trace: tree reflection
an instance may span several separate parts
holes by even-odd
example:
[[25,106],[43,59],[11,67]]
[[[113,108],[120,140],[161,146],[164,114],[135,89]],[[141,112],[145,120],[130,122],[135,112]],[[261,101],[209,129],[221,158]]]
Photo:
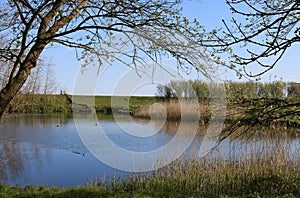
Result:
[[[19,115],[14,117],[10,117],[5,124],[0,124],[0,182],[7,183],[14,183],[17,181],[27,181],[30,174],[29,171],[33,168],[37,172],[33,174],[40,174],[46,162],[49,166],[51,163],[52,153],[50,148],[46,148],[39,145],[41,140],[36,134],[40,134],[40,132],[55,130],[57,126],[61,127],[67,124],[70,116],[66,114],[44,115],[35,115]],[[43,141],[50,141],[49,136],[44,137]]]
[[[279,130],[271,129],[263,129],[259,130],[255,128],[251,129],[255,131],[255,135],[250,137],[243,134],[241,136],[238,130],[236,134],[233,134],[218,144],[213,148],[209,154],[214,157],[228,157],[233,154],[235,157],[239,157],[241,155],[246,156],[254,153],[258,155],[261,153],[267,154],[271,156],[275,153],[280,153],[280,151],[285,153],[285,155],[296,161],[300,159],[300,138],[292,132],[283,132]],[[206,135],[209,125],[204,125],[192,122],[185,122],[152,120],[153,123],[158,127],[163,125],[164,126],[160,129],[171,138],[177,133],[180,133],[180,135],[188,135],[191,133],[190,129],[196,127],[193,125],[198,125],[198,131],[194,138],[193,142],[189,148],[191,153],[198,153],[200,147],[202,143],[203,137]],[[181,127],[181,131],[179,131],[179,126]]]
[[1,154],[0,157],[0,177],[1,181],[6,181],[8,178],[10,176],[14,178],[19,178],[23,176],[24,170],[24,161],[26,161],[27,157],[24,153],[21,152],[21,149],[19,144],[15,141],[9,141],[5,138],[1,138],[0,146],[0,150]]
[[10,138],[3,138],[3,136],[0,140],[0,182],[6,183],[9,180],[17,181],[22,180],[26,181],[28,176],[26,172],[32,164],[40,171],[43,165],[43,161],[47,160],[49,164],[51,161],[51,153],[49,149],[45,149],[44,153],[40,150],[38,146],[32,145],[27,145]]
[[22,127],[23,126],[38,127],[36,126],[49,127],[58,125],[60,125],[58,126],[67,124],[68,120],[71,116],[67,114],[30,114],[26,115],[19,115],[11,119],[10,119],[9,123],[15,127],[18,126]]

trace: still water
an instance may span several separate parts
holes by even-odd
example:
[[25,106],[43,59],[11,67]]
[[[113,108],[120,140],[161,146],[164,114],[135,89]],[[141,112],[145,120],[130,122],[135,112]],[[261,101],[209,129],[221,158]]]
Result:
[[[22,186],[31,185],[43,185],[64,187],[82,185],[94,180],[109,181],[113,176],[122,177],[133,173],[118,170],[111,167],[98,160],[89,151],[83,143],[78,133],[72,116],[62,115],[19,115],[8,120],[0,129],[0,181],[8,185],[18,185]],[[99,121],[96,123],[91,123],[95,128],[101,127],[108,137],[116,144],[125,149],[135,152],[147,152],[161,147],[172,140],[178,129],[178,122],[167,122],[163,124],[158,121],[149,127],[149,134],[152,131],[158,131],[157,133],[148,137],[138,138],[124,132],[112,117],[107,117],[99,116]],[[273,138],[257,139],[254,137],[244,143],[243,140],[235,140],[240,144],[234,144],[228,140],[225,141],[213,152],[225,157],[234,149],[242,150],[243,156],[250,148],[260,152],[261,146],[276,144],[277,138]],[[300,139],[296,137],[287,137],[287,134],[283,134],[285,138],[280,144],[286,144],[283,148],[293,155],[299,150]],[[191,145],[188,149],[187,153],[197,153],[201,144],[206,127],[199,127],[198,131]],[[115,160],[115,162],[120,164],[129,162],[122,160],[124,156],[120,156],[116,153],[111,152],[109,148],[99,148],[100,152],[104,152]],[[184,141],[186,137],[190,135],[189,129],[193,128],[194,123],[183,123],[185,131],[179,137]],[[139,129],[134,125],[132,120],[123,119],[122,124],[126,126],[128,130],[136,131],[138,134]],[[136,123],[142,126],[148,124],[148,121],[142,120],[136,120]],[[142,132],[146,134],[147,130]],[[237,148],[237,145],[243,145]]]

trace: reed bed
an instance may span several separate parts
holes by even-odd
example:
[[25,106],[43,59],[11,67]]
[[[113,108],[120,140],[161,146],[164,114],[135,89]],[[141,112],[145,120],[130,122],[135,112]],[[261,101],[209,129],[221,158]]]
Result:
[[186,120],[198,120],[199,116],[201,121],[206,123],[209,121],[211,114],[211,108],[208,102],[202,102],[198,104],[195,104],[195,102],[187,101],[178,101],[174,100],[174,101],[165,102],[148,105],[141,106],[134,114],[135,117],[146,118],[156,119],[179,120],[185,119]]
[[221,196],[239,197],[300,197],[300,144],[292,146],[290,146],[288,140],[282,138],[269,141],[252,142],[244,144],[230,143],[230,148],[225,153],[220,146],[207,156],[201,159],[191,156],[186,156],[173,162],[170,166],[145,174],[139,174],[129,178],[120,180],[114,180],[111,186],[114,190],[123,190],[127,192],[136,193],[157,197],[223,197]]

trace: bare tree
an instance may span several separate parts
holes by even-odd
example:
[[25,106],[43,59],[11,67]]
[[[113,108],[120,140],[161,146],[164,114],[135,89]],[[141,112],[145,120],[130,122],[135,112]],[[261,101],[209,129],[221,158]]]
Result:
[[[99,45],[109,38],[113,38],[114,33],[120,33],[128,37],[128,33],[142,36],[145,40],[138,42],[132,39],[132,44],[134,48],[130,54],[124,54],[131,60],[125,64],[134,67],[141,64],[144,60],[145,55],[149,58],[157,62],[163,54],[175,57],[177,59],[179,67],[193,66],[200,71],[207,71],[200,65],[196,65],[191,59],[191,51],[194,57],[209,58],[203,51],[197,49],[200,37],[197,33],[200,27],[197,21],[190,23],[181,13],[181,0],[139,0],[135,1],[129,0],[107,0],[103,1],[95,0],[44,0],[40,1],[32,0],[8,0],[6,3],[1,5],[0,18],[0,36],[4,36],[8,41],[1,51],[1,57],[13,62],[8,81],[0,93],[0,117],[3,113],[12,99],[20,89],[30,74],[32,69],[36,67],[38,59],[46,47],[56,43],[79,50],[82,54],[79,58],[84,58],[88,61],[87,56],[91,53],[96,53],[100,63],[106,59],[109,52],[104,49],[99,50]],[[181,33],[181,39],[174,33]],[[117,42],[112,39],[111,46]]]
[[51,94],[55,93],[57,90],[57,86],[58,86],[57,82],[55,78],[55,73],[53,69],[53,65],[50,63],[46,63],[48,64],[44,65],[45,68],[43,82],[43,93],[44,95]]
[[[24,94],[45,94],[43,95],[51,94],[55,93],[57,91],[58,83],[56,82],[55,73],[53,69],[53,65],[51,62],[43,60],[38,61],[38,62],[36,67],[32,69],[30,76],[29,76],[24,84],[20,90],[19,93]],[[7,83],[7,79],[2,81],[5,83],[6,81]],[[12,68],[7,68],[4,70],[8,70]]]
[[37,66],[32,70],[31,74],[26,81],[21,89],[21,93],[24,94],[37,94],[41,92],[42,80],[42,69],[41,65],[37,64],[39,65]]

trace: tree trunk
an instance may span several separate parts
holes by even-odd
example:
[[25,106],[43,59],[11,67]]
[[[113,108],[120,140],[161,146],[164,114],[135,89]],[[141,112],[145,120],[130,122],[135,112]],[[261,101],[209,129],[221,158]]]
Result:
[[0,119],[3,115],[7,110],[10,103],[14,97],[15,97],[26,81],[31,71],[36,65],[38,58],[45,47],[47,43],[37,43],[36,45],[32,47],[32,48],[24,60],[25,61],[20,64],[20,67],[17,73],[6,85],[0,92],[0,103],[1,101],[0,110]]
[[4,114],[7,109],[9,104],[21,88],[30,74],[31,69],[29,68],[22,68],[22,70],[21,68],[15,77],[14,77],[12,81],[11,81],[1,90],[0,95],[1,106],[0,107],[0,118]]

